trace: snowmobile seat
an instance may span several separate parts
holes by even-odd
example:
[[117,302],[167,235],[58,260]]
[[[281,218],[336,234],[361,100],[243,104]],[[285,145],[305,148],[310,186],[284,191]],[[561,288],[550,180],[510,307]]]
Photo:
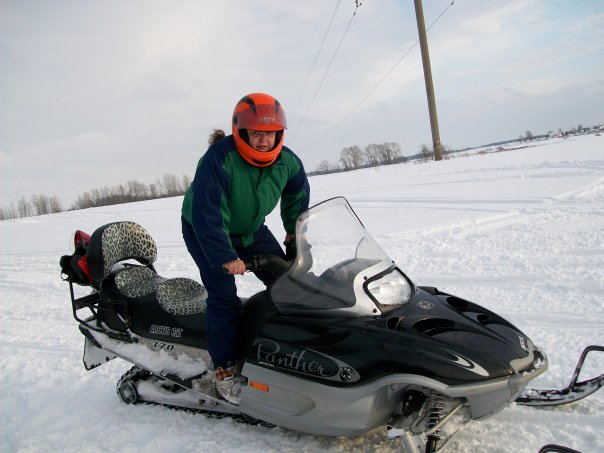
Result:
[[[199,343],[194,338],[205,337],[205,322],[203,318],[205,313],[207,293],[201,284],[193,280],[185,278],[176,278],[168,279],[160,276],[153,267],[157,254],[155,242],[146,230],[134,222],[125,221],[107,224],[99,228],[92,234],[88,248],[88,264],[91,276],[100,292],[99,313],[101,320],[112,329],[124,331],[128,328],[126,321],[133,332],[148,335],[154,325],[170,326],[188,331],[190,339],[189,343]],[[138,264],[126,261],[136,260]]]
[[103,287],[103,294],[112,299],[126,299],[132,304],[156,304],[172,316],[185,316],[205,312],[207,293],[204,287],[196,281],[186,278],[175,278],[169,279],[162,277],[148,267],[140,266],[127,266],[116,271],[105,280]]

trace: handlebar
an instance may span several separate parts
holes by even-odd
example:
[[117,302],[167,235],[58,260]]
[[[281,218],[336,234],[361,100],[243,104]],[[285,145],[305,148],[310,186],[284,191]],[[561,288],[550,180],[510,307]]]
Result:
[[249,261],[244,262],[247,271],[255,272],[266,269],[272,270],[276,275],[280,275],[289,269],[291,262],[289,262],[276,255],[256,255]]

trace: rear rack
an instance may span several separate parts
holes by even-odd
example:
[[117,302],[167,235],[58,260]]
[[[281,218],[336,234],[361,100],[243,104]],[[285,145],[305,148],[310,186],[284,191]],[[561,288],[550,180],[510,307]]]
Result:
[[[76,298],[72,280],[67,280],[69,283],[73,317],[82,326],[88,329],[104,333],[111,338],[129,342],[134,341],[129,334],[129,325],[122,315],[114,308],[114,305],[120,306],[125,310],[127,306],[126,301],[122,300],[105,301],[108,303],[101,304],[101,295],[99,291],[95,290],[90,294]],[[119,329],[112,328],[105,323],[102,319],[111,319],[113,323],[121,324]],[[90,316],[82,317],[79,312],[83,309],[88,310]],[[102,312],[106,312],[106,316],[101,316]]]
[[[106,331],[93,321],[100,321],[98,317],[98,308],[100,296],[99,292],[94,289],[92,293],[82,297],[76,298],[73,286],[73,282],[71,280],[67,280],[69,284],[73,316],[80,324],[90,329],[100,332]],[[84,319],[80,317],[78,312],[83,309],[88,309],[91,315]]]

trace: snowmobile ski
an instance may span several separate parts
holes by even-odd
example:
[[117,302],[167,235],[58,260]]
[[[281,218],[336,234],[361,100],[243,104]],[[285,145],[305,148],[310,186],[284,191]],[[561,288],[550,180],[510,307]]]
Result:
[[604,346],[591,345],[585,348],[581,355],[570,382],[568,386],[563,389],[525,389],[516,400],[516,404],[530,406],[554,406],[566,404],[578,401],[590,395],[604,386],[604,373],[598,376],[590,379],[578,382],[585,360],[588,354],[593,351],[597,351],[604,352]]
[[547,444],[542,447],[539,451],[539,453],[582,453],[578,451],[568,447],[555,444]]

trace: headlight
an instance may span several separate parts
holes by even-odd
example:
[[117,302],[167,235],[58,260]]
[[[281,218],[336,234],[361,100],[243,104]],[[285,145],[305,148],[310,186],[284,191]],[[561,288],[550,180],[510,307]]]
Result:
[[411,295],[411,287],[409,283],[398,270],[394,269],[388,273],[374,280],[369,281],[365,286],[365,290],[371,298],[386,309],[401,305],[408,302]]

